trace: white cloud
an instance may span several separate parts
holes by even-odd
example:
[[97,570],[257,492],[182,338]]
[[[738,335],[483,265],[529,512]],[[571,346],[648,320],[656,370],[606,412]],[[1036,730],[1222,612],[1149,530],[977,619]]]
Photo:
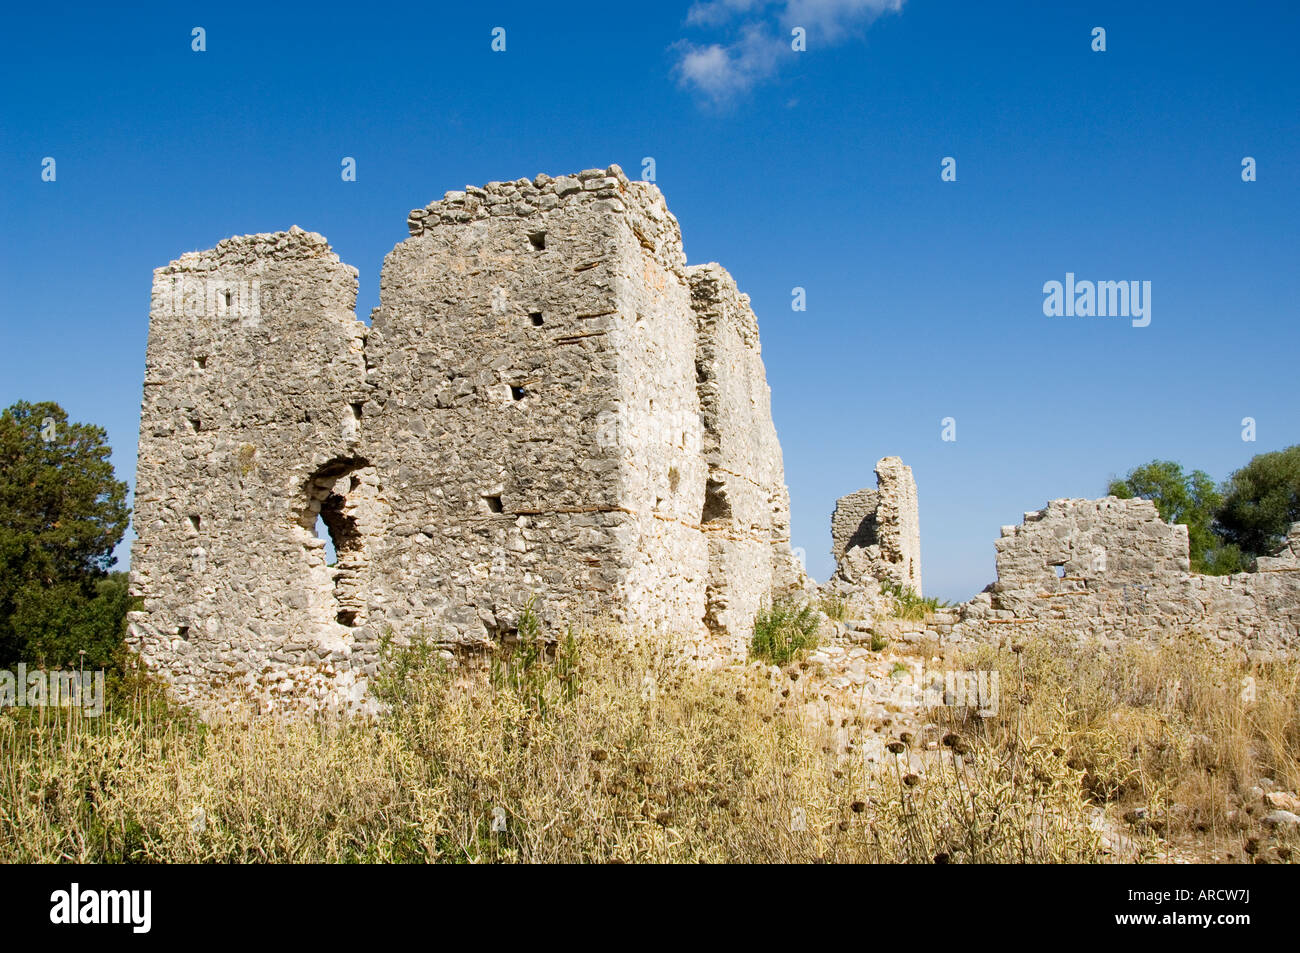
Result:
[[699,90],[720,103],[749,88],[774,73],[784,55],[791,52],[789,46],[778,35],[759,24],[749,24],[742,27],[738,38],[725,45],[714,43],[701,46],[688,45],[682,48],[677,68],[679,77],[682,82]]
[[866,26],[882,13],[901,12],[904,0],[789,0],[784,6],[780,22],[789,27],[804,26],[811,36],[834,40],[847,36]]
[[768,5],[768,0],[702,0],[693,4],[688,12],[686,22],[691,25],[715,26],[725,22],[736,14],[750,11]]
[[682,40],[673,47],[679,56],[674,70],[681,85],[694,89],[718,105],[731,100],[776,73],[787,56],[795,55],[790,45],[791,29],[803,27],[810,43],[830,45],[850,39],[883,13],[902,11],[904,0],[699,0],[687,11],[687,26],[728,30],[733,35],[728,39],[704,43]]

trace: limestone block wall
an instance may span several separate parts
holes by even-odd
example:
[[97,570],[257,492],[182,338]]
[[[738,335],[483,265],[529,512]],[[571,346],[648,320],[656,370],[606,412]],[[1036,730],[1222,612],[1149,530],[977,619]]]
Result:
[[876,469],[879,498],[876,519],[881,558],[884,562],[898,567],[902,585],[910,587],[919,595],[922,591],[918,495],[911,468],[904,465],[899,457],[886,457],[877,462]]
[[1022,525],[1004,527],[997,543],[997,581],[983,594],[960,608],[961,620],[951,633],[958,638],[995,638],[1016,631],[1066,632],[1085,638],[1115,639],[1153,635],[1201,635],[1220,645],[1262,654],[1285,652],[1300,645],[1300,564],[1294,542],[1300,538],[1300,524],[1296,525],[1278,555],[1260,559],[1258,571],[1224,576],[1206,576],[1190,572],[1187,527],[1163,523],[1151,501],[1108,498],[1053,500],[1042,510],[1026,513]]
[[703,426],[703,457],[708,470],[700,522],[708,542],[709,572],[705,623],[733,656],[744,657],[760,603],[773,591],[801,586],[801,571],[789,547],[789,508],[781,452],[770,410],[771,400],[759,343],[758,325],[747,295],[740,293],[732,276],[716,263],[689,267],[688,272],[696,321],[697,343],[694,371]]
[[831,518],[832,552],[837,561],[836,577],[851,584],[871,579],[912,588],[918,594],[922,593],[918,496],[912,472],[898,457],[884,457],[876,463],[877,488],[860,490],[839,500]]
[[[753,314],[728,274],[716,265],[687,269],[678,225],[655,186],[631,181],[613,166],[555,178],[544,175],[455,192],[408,215],[409,236],[386,257],[372,326],[354,320],[356,271],[339,262],[321,236],[298,231],[232,239],[157,271],[142,412],[132,584],[145,603],[131,618],[131,645],[188,700],[209,699],[230,687],[265,704],[360,705],[383,633],[477,646],[512,637],[529,599],[550,627],[609,612],[631,625],[691,636],[723,656],[743,651],[757,606],[774,588],[804,581],[789,548],[788,501]],[[318,517],[330,530],[338,560],[326,566],[325,543],[313,533]],[[176,310],[192,280],[203,304]]]
[[364,398],[363,325],[353,318],[357,272],[339,261],[322,236],[297,230],[229,239],[210,251],[188,254],[154,273],[134,508],[133,590],[144,598],[141,612],[132,614],[131,643],[152,665],[164,669],[182,699],[230,682],[272,693],[327,692],[345,699],[356,696],[355,665],[374,654],[339,617],[332,575],[312,531],[322,498],[314,483],[330,462],[351,460],[359,453],[353,408]]
[[866,547],[876,543],[876,512],[879,502],[878,492],[873,489],[863,489],[839,498],[831,517],[832,555],[838,564],[849,549],[856,547]]
[[690,631],[700,626],[707,550],[696,526],[703,496],[698,407],[692,386],[694,349],[679,236],[657,190],[602,171],[555,179],[545,176],[451,193],[408,219],[412,236],[387,256],[367,354],[379,409],[373,424],[376,463],[403,502],[404,545],[393,549],[378,593],[388,617],[405,627],[449,628],[463,641],[507,635],[530,592],[546,592],[538,607],[552,624],[585,608],[611,605],[629,621]]
[[629,511],[621,557],[626,569],[612,605],[635,625],[705,638],[705,588],[708,576],[708,546],[700,527],[705,498],[706,464],[701,454],[703,427],[695,385],[696,331],[680,231],[657,189],[644,183],[627,183],[620,174],[616,178],[626,209],[613,244],[610,279],[618,304],[611,327],[612,346],[620,360],[616,413],[616,441],[622,488],[622,505]]
[[1190,571],[1187,526],[1163,523],[1153,502],[1141,499],[1120,500],[1112,497],[1100,500],[1054,500],[1043,510],[1025,513],[1023,525],[1004,527],[996,544],[998,581],[993,588],[1006,608],[1028,611],[1044,598],[1068,600],[1081,592],[1139,587],[1156,579],[1171,581]]

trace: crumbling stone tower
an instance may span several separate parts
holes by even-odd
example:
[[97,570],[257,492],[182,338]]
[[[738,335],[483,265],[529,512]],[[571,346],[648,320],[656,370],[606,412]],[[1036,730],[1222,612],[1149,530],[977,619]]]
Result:
[[[458,645],[481,645],[513,636],[521,607],[531,599],[551,627],[604,611],[631,625],[693,636],[705,656],[743,653],[759,601],[804,579],[789,549],[788,500],[753,313],[728,274],[717,264],[687,268],[676,221],[655,186],[628,180],[616,166],[557,178],[544,175],[453,192],[408,216],[409,237],[386,257],[372,326],[354,320],[356,272],[334,257],[323,237],[299,230],[227,240],[209,252],[188,254],[155,274],[142,420],[132,577],[145,607],[132,618],[132,645],[187,698],[210,699],[227,681],[245,695],[329,704],[360,704],[385,631]],[[338,563],[326,566],[325,543],[313,533],[318,516],[331,531]]]
[[[322,237],[298,230],[228,239],[209,252],[190,253],[154,273],[134,507],[133,592],[143,597],[143,611],[132,614],[130,638],[147,663],[164,671],[182,698],[209,693],[229,682],[256,678],[295,693],[306,679],[346,699],[356,688],[351,656],[373,657],[371,629],[351,629],[324,558],[324,544],[312,532],[328,491],[359,457],[357,417],[367,397],[363,351],[365,327],[353,317],[357,272],[339,262]],[[341,551],[338,572],[343,591],[362,569]]]
[[832,554],[837,564],[836,576],[851,585],[870,579],[911,588],[917,595],[922,594],[918,497],[912,470],[897,457],[884,457],[875,466],[877,489],[862,489],[839,499],[831,518]]

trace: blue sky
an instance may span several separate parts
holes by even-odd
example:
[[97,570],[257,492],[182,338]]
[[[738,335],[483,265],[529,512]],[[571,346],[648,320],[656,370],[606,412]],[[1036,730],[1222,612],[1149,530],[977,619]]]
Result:
[[[14,9],[6,14],[0,63],[0,328],[0,402],[50,399],[108,430],[120,476],[133,477],[152,268],[232,235],[299,226],[324,233],[343,260],[360,269],[359,317],[375,307],[382,256],[406,235],[406,212],[465,184],[619,164],[635,178],[650,155],[692,262],[721,261],[754,300],[791,491],[794,541],[819,580],[830,573],[828,518],[836,497],[874,482],[874,460],[896,454],[913,467],[919,487],[926,591],[963,600],[992,580],[997,529],[1057,496],[1101,496],[1108,477],[1159,456],[1223,477],[1254,454],[1300,442],[1297,376],[1300,190],[1300,3],[1064,3],[945,0],[732,0],[718,4],[504,3],[389,5],[184,4]],[[1139,329],[1123,318],[1045,317],[1043,285],[1070,271],[1081,279],[1151,281],[1151,324]],[[357,182],[341,181],[342,157],[357,159]],[[1258,181],[1242,182],[1242,157],[1256,158]],[[957,181],[940,181],[943,157],[957,159]],[[207,51],[191,51],[192,27],[206,29]],[[56,158],[57,181],[41,181],[43,157]],[[1241,419],[1257,420],[1257,442],[1243,442]],[[793,287],[806,288],[807,311],[791,310]],[[956,418],[956,441],[941,441],[942,418]],[[790,50],[793,27],[805,29],[807,50]],[[505,28],[506,51],[491,50],[493,27]],[[1106,52],[1091,50],[1096,26],[1106,28]]]

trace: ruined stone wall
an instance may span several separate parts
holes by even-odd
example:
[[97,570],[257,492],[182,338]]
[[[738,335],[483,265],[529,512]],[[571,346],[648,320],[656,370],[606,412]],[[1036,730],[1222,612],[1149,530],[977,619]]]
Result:
[[346,699],[356,697],[355,671],[373,656],[373,645],[358,645],[334,608],[334,584],[312,529],[320,503],[313,495],[315,476],[332,461],[350,458],[358,451],[353,406],[363,398],[363,325],[353,318],[357,272],[339,261],[320,235],[294,231],[229,239],[210,251],[187,254],[154,274],[134,507],[135,542],[131,568],[134,591],[143,597],[143,612],[133,614],[132,643],[150,663],[163,667],[182,697],[233,681],[294,694],[313,684]]
[[688,268],[698,337],[695,370],[703,431],[703,456],[708,471],[700,523],[708,540],[709,564],[705,620],[711,632],[722,640],[732,656],[744,657],[760,602],[773,591],[798,587],[800,571],[789,548],[789,503],[784,481],[782,456],[770,410],[770,393],[761,356],[757,321],[746,296],[739,291],[733,278],[718,264],[707,264]]
[[1300,561],[1296,557],[1300,526],[1296,525],[1279,555],[1260,559],[1258,572],[1211,577],[1190,572],[1187,527],[1163,523],[1150,500],[1106,498],[1098,500],[1069,499],[1052,501],[1042,510],[1026,513],[1022,526],[1005,526],[997,543],[997,581],[984,593],[960,607],[960,622],[947,633],[955,638],[994,638],[1019,631],[1066,632],[1085,638],[1118,639],[1154,635],[1195,634],[1220,645],[1270,655],[1300,646]]
[[387,256],[367,355],[382,408],[376,422],[376,466],[389,475],[409,530],[430,526],[432,534],[410,533],[398,565],[385,572],[390,619],[452,629],[462,641],[491,638],[509,630],[530,592],[545,591],[539,609],[552,624],[584,607],[609,606],[630,622],[692,632],[702,624],[706,547],[698,528],[704,484],[698,405],[693,387],[695,346],[679,233],[657,190],[602,172],[552,179],[547,176],[456,192],[410,215],[411,237]]
[[862,489],[838,499],[831,518],[832,556],[837,564],[841,562],[846,552],[855,547],[863,548],[876,544],[876,512],[879,502],[879,493],[873,489]]
[[898,457],[885,457],[876,463],[877,488],[860,490],[839,500],[831,519],[832,552],[837,562],[836,577],[853,585],[869,579],[912,588],[921,595],[921,570],[918,496],[912,472]]
[[[629,180],[616,167],[554,178],[544,175],[453,192],[408,216],[409,238],[388,254],[371,328],[354,320],[356,272],[338,261],[321,236],[297,231],[227,240],[210,252],[188,254],[156,274],[142,417],[133,585],[145,604],[131,619],[130,643],[188,699],[209,698],[227,682],[269,705],[279,698],[345,706],[360,703],[384,632],[470,646],[511,638],[530,599],[551,629],[606,611],[632,625],[693,636],[705,652],[743,653],[757,606],[775,587],[801,583],[803,573],[790,554],[788,502],[753,313],[718,265],[687,270],[677,223],[654,186]],[[260,294],[258,315],[230,316],[209,292],[224,282]],[[205,306],[173,314],[171,281],[190,276],[208,293]],[[329,528],[338,552],[332,567],[313,531],[318,516]]]

